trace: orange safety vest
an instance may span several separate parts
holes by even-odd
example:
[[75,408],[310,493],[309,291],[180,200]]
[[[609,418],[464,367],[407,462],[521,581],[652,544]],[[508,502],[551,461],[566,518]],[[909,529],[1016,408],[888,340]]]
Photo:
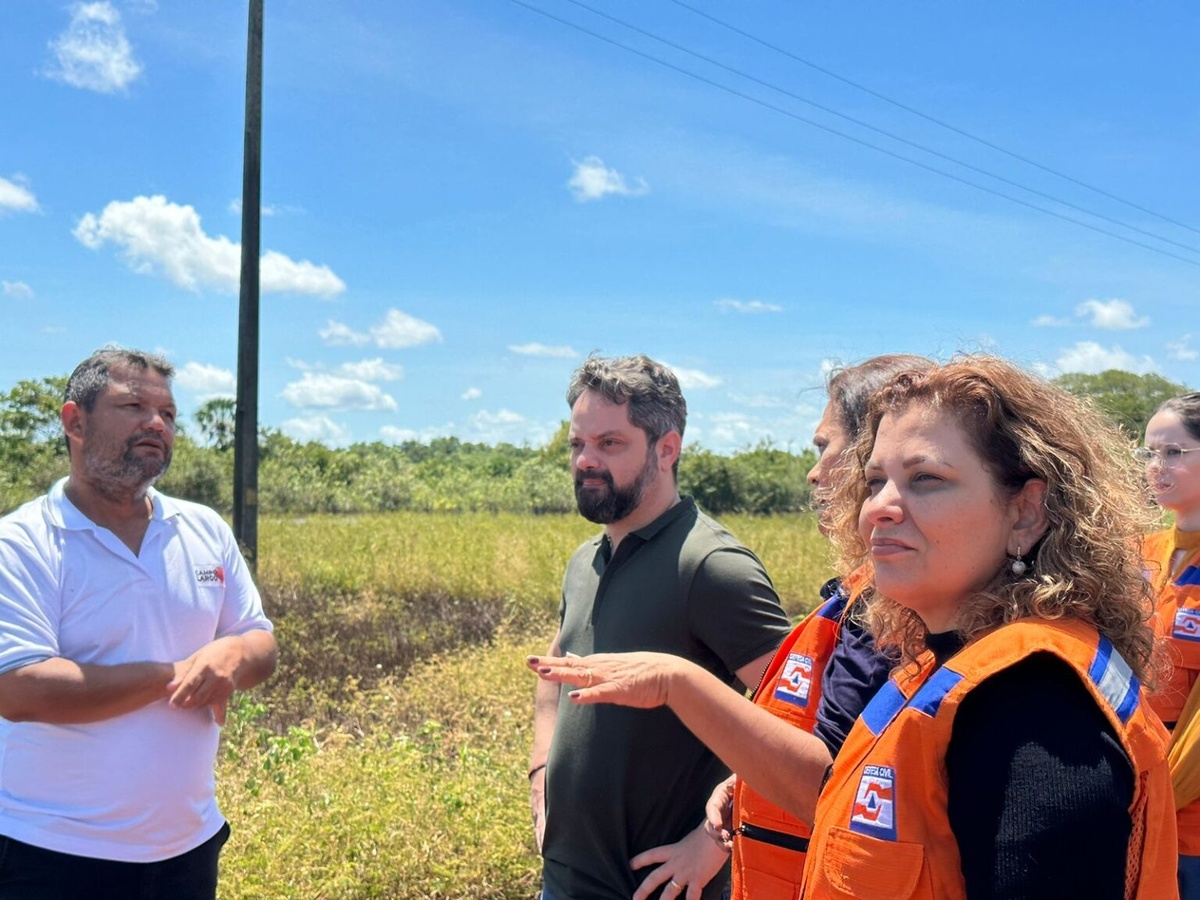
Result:
[[1028,619],[1002,627],[974,641],[938,669],[928,653],[907,680],[892,680],[877,693],[853,728],[835,763],[833,774],[819,798],[813,838],[805,868],[803,900],[867,898],[874,900],[966,900],[958,847],[948,819],[945,757],[958,707],[968,692],[987,678],[1040,650],[1054,653],[1074,669],[1112,725],[1136,773],[1126,884],[1127,900],[1168,900],[1178,898],[1175,820],[1170,779],[1165,756],[1167,733],[1145,702],[1141,684],[1108,640],[1083,622]]
[[[1200,566],[1194,564],[1186,565],[1173,581],[1169,580],[1168,566],[1173,544],[1173,529],[1168,529],[1148,537],[1143,546],[1146,579],[1156,588],[1155,611],[1152,621],[1156,637],[1165,644],[1172,667],[1170,677],[1149,698],[1150,705],[1163,721],[1181,727],[1180,715],[1189,694],[1200,672]],[[1200,855],[1200,799],[1189,804],[1178,811],[1178,829],[1180,854],[1192,856]]]
[[[796,900],[811,830],[809,825],[760,795],[739,778],[736,782],[733,803],[733,843],[731,900]],[[837,643],[842,621],[852,605],[852,592],[858,580],[853,575],[837,588],[833,596],[807,616],[785,639],[765,671],[752,702],[794,726],[812,734],[821,696],[822,676]]]

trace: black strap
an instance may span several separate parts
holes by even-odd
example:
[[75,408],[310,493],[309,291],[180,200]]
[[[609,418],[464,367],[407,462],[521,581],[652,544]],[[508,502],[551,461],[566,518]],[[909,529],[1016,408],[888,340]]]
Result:
[[748,823],[743,823],[738,829],[737,833],[749,839],[769,844],[800,853],[807,853],[810,839],[761,827]]

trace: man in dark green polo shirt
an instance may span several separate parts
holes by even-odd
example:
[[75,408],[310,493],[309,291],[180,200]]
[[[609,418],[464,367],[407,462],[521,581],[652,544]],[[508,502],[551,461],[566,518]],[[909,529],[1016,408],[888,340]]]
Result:
[[[681,655],[711,670],[737,690],[756,685],[773,651],[790,629],[772,585],[759,560],[718,523],[699,512],[691,498],[679,497],[676,480],[687,407],[673,372],[644,356],[609,359],[591,357],[574,373],[569,387],[571,464],[579,512],[605,530],[573,553],[564,579],[559,630],[549,648],[550,655],[651,650]],[[637,710],[610,705],[572,705],[557,685],[541,681],[537,687],[534,738],[530,761],[531,802],[536,836],[544,859],[542,900],[628,900],[644,884],[646,896],[670,899],[702,887],[704,900],[720,898],[729,873],[723,851],[703,833],[704,807],[712,788],[729,772],[667,709]]]

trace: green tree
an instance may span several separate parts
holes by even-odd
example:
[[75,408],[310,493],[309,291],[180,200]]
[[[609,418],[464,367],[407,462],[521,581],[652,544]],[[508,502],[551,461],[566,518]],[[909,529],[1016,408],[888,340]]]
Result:
[[545,445],[537,451],[539,461],[552,466],[556,466],[565,472],[570,472],[569,420],[562,420],[558,428]]
[[223,452],[234,448],[236,403],[232,397],[215,397],[206,401],[198,407],[193,416],[201,434],[210,445]]
[[0,399],[0,441],[7,443],[40,444],[56,443],[61,436],[60,414],[67,378],[63,376],[20,381]]
[[1096,374],[1070,373],[1055,378],[1055,384],[1078,396],[1089,399],[1105,412],[1134,440],[1143,434],[1147,421],[1164,401],[1189,391],[1185,385],[1174,383],[1156,374],[1139,375],[1119,370],[1112,369]]
[[43,492],[56,480],[66,474],[67,466],[66,446],[63,440],[59,415],[67,377],[50,377],[37,380],[23,380],[0,398],[0,514]]
[[738,452],[731,456],[722,456],[694,445],[683,451],[680,468],[680,491],[692,495],[700,506],[713,515],[729,513],[776,514],[800,512],[808,508],[811,490],[806,478],[808,471],[815,462],[815,455],[808,449],[799,454],[772,447],[768,440],[752,448]]

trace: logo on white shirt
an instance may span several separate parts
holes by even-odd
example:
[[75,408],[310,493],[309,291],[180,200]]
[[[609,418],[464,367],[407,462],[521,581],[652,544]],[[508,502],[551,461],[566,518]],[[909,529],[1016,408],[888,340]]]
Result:
[[225,573],[223,567],[218,565],[209,565],[205,566],[197,566],[194,568],[197,584],[206,585],[224,585],[225,581]]

